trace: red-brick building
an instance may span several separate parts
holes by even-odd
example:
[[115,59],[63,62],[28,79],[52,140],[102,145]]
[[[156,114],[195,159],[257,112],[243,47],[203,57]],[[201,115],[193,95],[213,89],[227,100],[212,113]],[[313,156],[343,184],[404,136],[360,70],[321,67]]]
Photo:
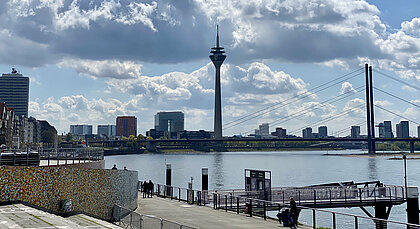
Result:
[[118,116],[116,119],[116,135],[119,136],[123,136],[128,137],[131,135],[137,136],[137,118],[134,116]]

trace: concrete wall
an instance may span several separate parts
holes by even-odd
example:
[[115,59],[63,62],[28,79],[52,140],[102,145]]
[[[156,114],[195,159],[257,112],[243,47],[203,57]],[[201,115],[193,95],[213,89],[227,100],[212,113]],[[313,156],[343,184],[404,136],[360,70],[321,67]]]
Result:
[[24,201],[34,205],[58,212],[60,211],[60,204],[63,199],[72,199],[72,210],[84,212],[102,219],[109,220],[112,218],[112,208],[115,203],[130,209],[135,209],[137,206],[137,197],[138,193],[137,189],[138,171],[113,170],[73,168],[51,167],[1,166],[0,169],[0,201]]

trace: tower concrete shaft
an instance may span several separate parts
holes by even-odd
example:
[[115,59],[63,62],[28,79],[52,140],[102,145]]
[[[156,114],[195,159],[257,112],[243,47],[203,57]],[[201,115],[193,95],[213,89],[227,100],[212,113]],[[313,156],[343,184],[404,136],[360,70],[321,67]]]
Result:
[[219,38],[218,27],[217,25],[217,30],[216,47],[213,47],[211,51],[212,55],[209,56],[215,67],[216,72],[215,77],[215,97],[214,120],[214,137],[217,138],[222,138],[222,117],[221,94],[220,71],[221,66],[223,63],[226,57],[225,53],[224,48],[219,46]]

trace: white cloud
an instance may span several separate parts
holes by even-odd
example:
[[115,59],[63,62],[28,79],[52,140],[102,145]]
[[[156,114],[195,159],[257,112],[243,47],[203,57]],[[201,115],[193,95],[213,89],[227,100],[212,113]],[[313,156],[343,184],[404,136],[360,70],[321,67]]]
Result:
[[139,23],[139,22],[150,28],[152,31],[157,32],[157,29],[156,29],[150,16],[154,13],[157,8],[157,2],[152,2],[152,4],[142,3],[131,2],[128,6],[131,12],[127,15],[122,16],[119,18],[115,20],[126,25],[133,25]]
[[410,34],[417,37],[420,37],[420,18],[418,17],[416,18],[414,18],[410,21],[406,21],[402,22],[401,26],[401,30],[408,34]]
[[93,60],[71,59],[65,59],[58,64],[59,67],[69,67],[74,69],[79,74],[95,78],[97,77],[102,78],[113,78],[120,79],[135,78],[141,76],[141,67],[143,66],[132,61],[108,60]]
[[[187,105],[192,108],[203,108],[207,109],[211,108],[214,94],[214,68],[210,62],[209,64],[189,74],[180,72],[173,72],[159,76],[139,76],[138,78],[122,80],[113,79],[106,81],[110,88],[125,93],[136,95],[141,95],[141,103],[150,106],[163,106],[171,108]],[[251,103],[255,101],[266,103],[279,102],[279,94],[290,95],[301,93],[306,90],[306,85],[302,79],[298,78],[294,78],[288,74],[281,71],[273,71],[265,64],[256,62],[251,64],[247,68],[226,64],[222,66],[222,94],[228,104],[238,104]]]
[[354,93],[358,92],[353,88],[353,85],[349,82],[343,82],[341,88],[340,94]]
[[349,64],[344,60],[334,59],[332,60],[326,61],[322,63],[324,65],[328,67],[333,67],[337,66],[342,69],[348,71],[350,68]]

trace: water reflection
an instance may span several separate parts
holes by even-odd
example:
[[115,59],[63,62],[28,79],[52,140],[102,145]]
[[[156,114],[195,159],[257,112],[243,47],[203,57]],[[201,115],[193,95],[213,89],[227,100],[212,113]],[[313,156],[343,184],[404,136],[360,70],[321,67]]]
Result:
[[222,153],[216,153],[214,157],[213,164],[213,169],[209,171],[212,171],[212,184],[211,186],[215,188],[217,190],[223,189],[224,185],[224,176],[223,161],[223,157]]
[[368,158],[368,171],[369,179],[372,180],[376,180],[378,179],[377,168],[377,159],[374,157],[370,157],[372,158]]

